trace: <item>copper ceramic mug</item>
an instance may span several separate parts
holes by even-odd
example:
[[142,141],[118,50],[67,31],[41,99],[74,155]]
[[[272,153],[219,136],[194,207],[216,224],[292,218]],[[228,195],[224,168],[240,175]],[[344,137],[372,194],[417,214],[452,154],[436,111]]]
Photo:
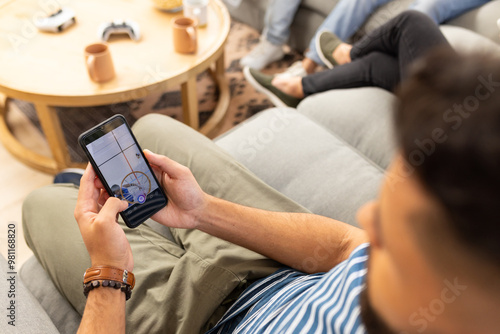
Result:
[[196,31],[197,22],[191,18],[185,17],[181,17],[173,20],[173,39],[175,51],[181,53],[196,53],[197,49],[197,29]]
[[109,49],[107,45],[102,43],[97,43],[89,45],[85,48],[85,60],[89,75],[92,80],[96,82],[105,82],[110,80],[114,78],[115,76],[114,66]]

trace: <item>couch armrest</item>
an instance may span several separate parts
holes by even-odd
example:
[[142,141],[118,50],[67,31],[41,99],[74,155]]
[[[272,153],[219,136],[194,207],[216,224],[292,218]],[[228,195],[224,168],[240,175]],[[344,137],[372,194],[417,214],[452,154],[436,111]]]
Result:
[[[23,281],[44,310],[54,325],[61,334],[72,333],[76,333],[78,329],[81,320],[81,316],[61,294],[57,289],[47,273],[43,268],[36,258],[32,255],[23,265],[19,273]],[[37,333],[45,333],[43,330]]]
[[[47,333],[45,334],[59,333],[47,314],[38,302],[25,286],[21,280],[19,274],[9,274],[10,270],[4,257],[0,255],[0,290],[1,294],[0,301],[1,312],[0,329],[0,333],[21,333],[25,334],[34,333]],[[10,277],[15,288],[11,286]],[[7,309],[12,307],[12,311]],[[11,325],[15,323],[15,327]]]

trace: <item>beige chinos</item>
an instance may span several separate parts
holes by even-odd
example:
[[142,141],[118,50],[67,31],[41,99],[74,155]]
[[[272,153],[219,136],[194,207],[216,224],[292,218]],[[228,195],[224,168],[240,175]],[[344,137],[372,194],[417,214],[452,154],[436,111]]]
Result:
[[[121,222],[132,249],[134,260],[134,272],[137,282],[132,297],[127,303],[127,333],[182,333],[191,334],[205,331],[219,319],[231,303],[245,287],[246,283],[267,276],[279,268],[279,264],[256,253],[196,230],[171,229],[175,242],[170,241],[144,224],[135,229],[129,229]],[[181,123],[165,116],[152,114],[138,120],[132,128],[142,148],[167,156],[190,168],[201,187],[211,195],[244,205],[275,211],[302,212],[308,211],[265,184],[207,138]],[[26,241],[59,290],[70,302],[79,313],[83,314],[86,300],[82,292],[82,274],[90,265],[90,260],[73,214],[77,198],[78,188],[70,185],[53,185],[37,190],[28,196],[23,207],[23,224]]]

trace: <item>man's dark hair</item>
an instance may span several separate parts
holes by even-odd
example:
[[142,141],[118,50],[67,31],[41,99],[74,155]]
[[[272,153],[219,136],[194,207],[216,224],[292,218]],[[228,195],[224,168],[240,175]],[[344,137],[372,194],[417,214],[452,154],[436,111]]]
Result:
[[442,49],[433,52],[414,65],[412,73],[398,90],[399,102],[395,113],[396,135],[406,162],[414,168],[415,174],[423,186],[437,201],[443,212],[447,222],[447,230],[454,234],[458,241],[476,255],[500,268],[500,64],[500,60],[497,56],[485,54],[461,55],[449,50]]

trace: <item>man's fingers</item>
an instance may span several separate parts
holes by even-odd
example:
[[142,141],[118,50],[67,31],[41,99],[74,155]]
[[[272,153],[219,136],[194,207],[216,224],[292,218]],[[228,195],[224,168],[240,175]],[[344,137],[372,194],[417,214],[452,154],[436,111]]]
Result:
[[104,189],[104,187],[100,179],[98,178],[100,177],[95,177],[94,182],[95,187],[100,189]]
[[79,191],[78,195],[77,206],[77,210],[83,213],[87,211],[97,212],[98,208],[97,205],[97,201],[99,197],[99,190],[95,187],[94,183],[95,173],[91,165],[89,163],[84,173],[81,178]]
[[184,166],[164,156],[156,154],[146,149],[145,148],[144,152],[149,162],[159,167],[163,172],[167,173],[170,178],[176,178],[180,177],[185,168]]
[[152,167],[153,172],[158,180],[161,182],[162,182],[161,178],[163,173],[162,173],[161,169],[157,166],[151,163],[150,162],[151,169]]
[[116,217],[119,212],[124,211],[128,206],[128,202],[124,201],[117,199],[119,198],[109,197],[107,201],[104,204],[100,212],[99,213],[99,217],[101,221],[116,221]]
[[106,190],[102,189],[100,190],[100,194],[98,202],[99,205],[103,206],[109,197],[110,197]]

